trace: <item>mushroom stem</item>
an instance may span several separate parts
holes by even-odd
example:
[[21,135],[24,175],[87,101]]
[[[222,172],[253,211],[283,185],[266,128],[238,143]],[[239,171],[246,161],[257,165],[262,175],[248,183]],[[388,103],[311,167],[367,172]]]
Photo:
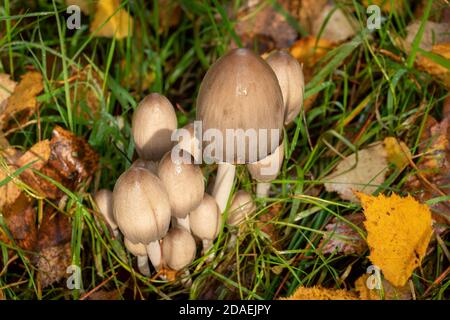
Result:
[[150,276],[151,274],[147,256],[137,256],[137,261],[138,269],[142,274],[146,276]]
[[188,215],[184,218],[176,218],[176,225],[184,228],[188,231],[190,232],[191,231],[190,228],[189,215]]
[[157,240],[149,243],[146,248],[147,250],[148,257],[150,260],[156,271],[159,271],[161,267],[162,258],[160,242]]
[[257,182],[256,193],[256,197],[259,198],[266,198],[268,197],[271,185],[269,182]]
[[203,248],[203,254],[207,253],[209,250],[213,245],[213,240],[208,239],[204,239],[202,240]]
[[118,228],[114,228],[116,229],[113,229],[113,234],[114,238],[118,239],[120,235],[119,229]]
[[230,193],[233,185],[235,174],[235,170],[236,170],[234,165],[229,163],[224,162],[218,164],[218,170],[212,194],[216,201],[218,205],[220,212],[222,213],[225,211]]

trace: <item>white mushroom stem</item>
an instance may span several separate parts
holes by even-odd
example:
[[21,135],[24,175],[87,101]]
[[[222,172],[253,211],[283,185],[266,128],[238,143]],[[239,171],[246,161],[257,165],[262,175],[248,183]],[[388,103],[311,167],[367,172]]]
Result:
[[[203,252],[202,250],[203,255],[205,254],[212,248],[213,244],[213,240],[205,239],[202,240],[203,248]],[[213,253],[211,258],[214,258],[214,254]],[[208,259],[210,258],[209,256]]]
[[146,276],[150,276],[151,274],[147,256],[137,256],[137,262],[138,268],[141,273]]
[[234,180],[235,174],[236,169],[234,165],[225,162],[218,165],[218,170],[215,183],[212,194],[216,201],[218,205],[220,212],[222,213],[225,211],[227,204],[232,188]]
[[268,197],[271,185],[271,183],[267,182],[257,182],[256,193],[256,197],[259,198],[266,198]]
[[189,215],[188,215],[184,218],[176,218],[176,225],[184,228],[188,231],[190,232],[191,231],[190,228]]
[[158,240],[149,243],[146,248],[147,250],[148,257],[156,270],[157,271],[159,271],[161,267],[162,261],[161,247],[159,241],[160,240]]

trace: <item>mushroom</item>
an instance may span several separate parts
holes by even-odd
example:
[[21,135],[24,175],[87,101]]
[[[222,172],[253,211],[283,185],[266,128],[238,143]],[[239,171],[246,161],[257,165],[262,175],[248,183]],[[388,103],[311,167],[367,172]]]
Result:
[[[228,210],[227,224],[237,228],[248,216],[256,211],[256,206],[250,194],[244,190],[240,190],[235,193]],[[232,231],[231,234],[228,246],[229,249],[234,246],[236,242],[237,234],[239,233],[239,229],[236,231]]]
[[137,257],[137,262],[139,271],[144,275],[146,276],[150,276],[150,270],[148,262],[147,250],[145,245],[141,243],[133,243],[126,238],[125,237],[124,242],[125,246],[130,253]]
[[282,92],[285,112],[284,115],[284,122],[286,126],[295,119],[299,113],[303,104],[304,88],[304,77],[301,65],[299,63],[294,57],[287,52],[283,51],[275,51],[274,53],[270,54],[266,60],[275,73]]
[[157,93],[152,93],[144,98],[140,103],[134,113],[132,119],[132,132],[136,147],[137,152],[142,159],[147,160],[154,160],[158,161],[164,154],[172,148],[171,134],[177,127],[177,118],[173,106],[167,98]]
[[204,180],[201,169],[198,166],[178,160],[173,160],[171,156],[171,152],[167,152],[161,160],[158,169],[158,174],[167,192],[171,208],[172,216],[176,218],[178,224],[190,231],[189,222],[189,212],[198,207],[202,201],[204,193]]
[[274,152],[281,140],[281,131],[283,127],[284,115],[283,96],[276,75],[269,65],[261,58],[248,49],[233,49],[213,64],[206,74],[201,84],[197,100],[197,120],[202,121],[203,133],[207,136],[208,131],[216,133],[214,153],[208,155],[212,160],[219,163],[215,185],[212,193],[222,213],[225,210],[232,187],[235,175],[235,164],[256,162]]
[[147,253],[155,269],[159,270],[161,263],[161,251],[159,240],[167,233],[170,223],[171,211],[169,199],[166,191],[160,179],[148,170],[140,167],[132,167],[122,174],[116,182],[113,193],[114,200],[113,210],[116,221],[119,228],[126,238],[134,244],[141,243],[147,246]]
[[105,189],[101,189],[95,194],[94,199],[95,202],[99,211],[102,215],[113,232],[115,238],[119,236],[118,227],[115,220],[113,212],[113,193],[109,190]]
[[190,212],[189,218],[191,230],[193,234],[202,240],[203,248],[203,253],[206,253],[212,246],[213,241],[217,236],[220,230],[221,222],[221,214],[214,198],[208,194],[205,193],[202,201],[198,207]]
[[175,156],[179,156],[179,158],[186,162],[192,163],[190,158],[194,158],[195,164],[201,164],[201,139],[199,139],[196,126],[196,123],[189,123],[182,128],[175,131],[172,136],[172,141],[178,141],[178,143],[172,150]]
[[277,176],[281,168],[282,163],[284,158],[284,140],[280,145],[275,151],[275,152],[263,159],[255,163],[247,164],[247,167],[253,179],[257,180],[257,187],[256,192],[257,198],[265,198],[268,196],[270,188],[270,181],[274,180]]
[[142,159],[138,158],[140,159],[135,160],[131,166],[132,167],[139,167],[144,168],[148,170],[152,173],[156,175],[157,174],[158,162],[150,160],[146,160]]

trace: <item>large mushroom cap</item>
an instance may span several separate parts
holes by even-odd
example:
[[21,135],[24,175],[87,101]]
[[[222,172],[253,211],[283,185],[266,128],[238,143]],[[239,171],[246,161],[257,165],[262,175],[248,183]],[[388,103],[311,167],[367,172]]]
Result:
[[177,227],[170,229],[164,238],[162,244],[162,249],[163,259],[166,264],[172,269],[177,271],[182,269],[193,261],[195,257],[196,251],[196,246],[195,241],[191,234],[185,229],[181,227]]
[[217,204],[213,197],[206,193],[201,203],[197,208],[190,212],[189,219],[190,226],[192,233],[201,239],[214,240],[218,235],[221,223],[221,214]]
[[160,239],[166,234],[169,227],[171,215],[171,210],[168,195],[162,183],[159,178],[146,169],[138,167],[132,167],[121,175],[117,181],[113,191],[114,203],[113,210],[115,218],[119,228],[127,239],[134,243],[141,243],[146,244]]
[[95,194],[94,199],[99,210],[101,214],[102,214],[106,221],[113,230],[117,229],[117,225],[113,214],[113,193],[109,190],[105,189],[101,189]]
[[171,140],[171,134],[177,127],[177,118],[173,106],[167,98],[157,93],[152,93],[144,98],[140,103],[134,113],[132,119],[132,132],[136,147],[137,152],[142,159],[147,160],[154,160],[158,161],[166,152],[170,150],[173,144]]
[[283,51],[275,51],[266,60],[275,73],[279,83],[283,97],[284,105],[285,108],[284,119],[285,124],[292,122],[296,117],[300,111],[303,104],[304,82],[303,70],[298,61],[288,53]]
[[[282,93],[276,75],[265,61],[248,49],[233,49],[213,64],[206,74],[201,84],[197,100],[197,120],[202,121],[204,136],[209,129],[216,129],[223,137],[223,148],[214,154],[210,155],[213,160],[220,162],[243,163],[254,162],[265,157],[277,148],[281,139],[284,117],[284,111]],[[232,136],[226,137],[226,129],[232,129],[237,135],[239,130],[246,133],[250,130],[256,132],[256,139],[251,139],[245,134],[242,144],[240,137]],[[279,133],[277,138],[271,138],[271,131],[275,129]],[[265,134],[258,134],[265,132],[260,129],[268,130]],[[233,152],[226,150],[228,145]],[[242,149],[237,148],[241,145]]]
[[183,163],[183,161],[172,161],[171,152],[168,152],[160,162],[158,169],[158,174],[167,192],[172,210],[172,216],[179,218],[185,218],[191,210],[195,209],[202,201],[204,193],[204,181],[201,169],[196,165],[189,163]]
[[234,196],[229,209],[228,214],[227,223],[230,225],[237,226],[242,222],[251,214],[257,209],[250,194],[243,190],[239,190]]

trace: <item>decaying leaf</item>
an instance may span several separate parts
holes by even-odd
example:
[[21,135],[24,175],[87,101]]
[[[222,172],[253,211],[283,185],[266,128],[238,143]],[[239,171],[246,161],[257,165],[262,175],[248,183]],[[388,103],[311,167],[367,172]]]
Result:
[[15,81],[11,80],[9,75],[7,74],[2,74],[4,73],[0,74],[0,114],[3,113],[4,109],[6,106],[6,102],[7,98],[11,95],[15,88],[17,84]]
[[412,158],[411,152],[405,143],[393,137],[388,137],[384,139],[384,146],[387,154],[387,158],[389,163],[393,163],[397,168],[402,169],[406,166],[409,165]]
[[43,89],[42,75],[39,72],[31,71],[22,76],[20,81],[7,101],[6,107],[0,115],[0,128],[4,129],[12,125],[20,124],[25,121],[32,113],[36,111],[38,104],[36,97]]
[[91,34],[95,32],[95,36],[111,38],[122,39],[132,35],[133,27],[133,19],[124,8],[119,9],[120,5],[120,0],[99,0],[97,4],[95,15],[90,27]]
[[85,299],[88,300],[118,300],[122,296],[125,289],[125,286],[122,287],[114,290],[109,291],[105,290],[99,290],[92,293]]
[[280,299],[283,300],[358,300],[358,297],[353,293],[346,290],[340,289],[326,289],[319,286],[315,286],[310,288],[300,286],[296,290],[294,294],[289,297]]
[[[424,31],[419,47],[424,50],[430,51],[434,45],[450,42],[450,35],[448,31],[450,27],[449,23],[438,23],[427,21],[425,24]],[[405,48],[408,53],[411,48],[413,42],[419,30],[422,21],[413,21],[406,28],[407,32],[407,36],[404,43]]]
[[182,14],[182,12],[179,1],[171,0],[158,0],[159,15],[160,27],[160,31],[163,32],[169,30],[169,28],[177,26],[180,22]]
[[70,95],[71,99],[73,102],[72,106],[80,117],[87,119],[91,119],[96,117],[100,110],[100,102],[102,94],[102,80],[98,73],[89,65],[81,69],[75,69],[71,76],[76,79],[73,86],[71,86]]
[[328,4],[322,8],[317,18],[313,20],[311,32],[312,35],[318,38],[324,39],[331,42],[339,43],[353,37],[356,33],[358,23],[351,15],[347,14],[341,9],[329,4]]
[[[297,32],[288,22],[285,17],[272,6],[269,2],[257,0],[258,1],[247,1],[238,13],[237,18],[237,23],[235,29],[237,34],[240,38],[244,46],[251,49],[255,49],[260,53],[268,52],[275,49],[286,48],[290,46],[297,39]],[[292,5],[290,1],[282,0],[277,3],[281,6],[286,10],[290,10],[289,6]]]
[[[339,253],[346,255],[353,254],[362,254],[367,249],[367,245],[365,241],[353,227],[347,223],[335,217],[330,223],[325,226],[327,233],[322,240],[319,246],[324,254]],[[356,213],[343,217],[359,228],[363,228],[364,216],[360,213]]]
[[398,288],[394,286],[384,279],[381,280],[381,289],[375,289],[377,288],[369,289],[368,284],[367,286],[367,281],[370,275],[364,274],[355,281],[355,289],[358,293],[361,300],[412,300],[411,290],[408,284],[407,284],[402,287]]
[[361,201],[366,219],[364,223],[368,234],[367,240],[370,250],[369,260],[381,269],[386,279],[395,286],[400,287],[405,285],[415,268],[419,266],[426,252],[427,247],[432,235],[432,226],[431,213],[429,207],[418,202],[410,196],[405,197],[401,197],[395,194],[388,196],[381,194],[376,197],[359,192],[358,195]]
[[372,194],[384,182],[386,173],[388,166],[386,151],[382,143],[377,143],[347,157],[338,164],[332,174],[324,178],[326,190],[330,192],[337,192],[342,199],[354,202],[359,202],[353,191],[360,191],[368,194]]
[[392,0],[394,1],[388,0],[364,0],[363,2],[366,8],[370,5],[376,5],[380,7],[382,11],[389,12],[395,11],[399,13],[403,12],[404,9],[403,0]]
[[[443,65],[436,62],[430,58],[424,56],[419,53],[415,61],[416,65],[419,69],[424,71],[443,82],[444,85],[450,90],[450,70],[443,66]],[[449,43],[444,43],[433,46],[431,50],[432,53],[442,57],[450,61],[450,40]]]

